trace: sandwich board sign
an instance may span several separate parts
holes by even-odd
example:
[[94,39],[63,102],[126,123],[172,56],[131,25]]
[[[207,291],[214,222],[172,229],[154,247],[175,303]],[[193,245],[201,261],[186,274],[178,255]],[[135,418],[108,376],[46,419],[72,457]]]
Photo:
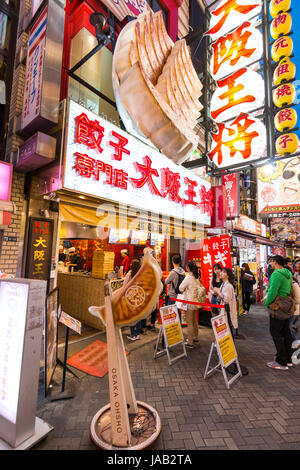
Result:
[[[236,350],[231,333],[226,312],[225,312],[211,319],[212,327],[215,339],[211,346],[208,360],[204,375],[204,379],[214,371],[218,371],[223,373],[226,386],[229,390],[231,384],[239,377],[243,375],[240,367]],[[228,380],[226,368],[232,364],[236,364],[237,373],[229,380]],[[218,364],[211,368],[211,361],[214,348],[216,349],[219,360]]]
[[[175,304],[160,308],[160,312],[162,323],[157,340],[154,355],[154,359],[165,353],[167,353],[169,365],[170,365],[177,360],[182,357],[187,356],[184,340],[179,317],[178,310]],[[183,349],[183,353],[179,355],[172,358],[170,356],[170,349],[182,343]],[[163,334],[164,338],[165,349],[158,351],[160,341],[162,338]]]

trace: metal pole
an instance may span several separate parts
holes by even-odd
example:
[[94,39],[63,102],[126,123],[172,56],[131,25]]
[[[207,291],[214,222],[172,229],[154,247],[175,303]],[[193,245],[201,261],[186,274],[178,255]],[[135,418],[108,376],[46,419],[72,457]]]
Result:
[[62,392],[64,392],[65,388],[66,369],[67,357],[68,348],[69,334],[69,327],[66,327],[65,345],[64,361],[63,366],[63,371],[62,388]]

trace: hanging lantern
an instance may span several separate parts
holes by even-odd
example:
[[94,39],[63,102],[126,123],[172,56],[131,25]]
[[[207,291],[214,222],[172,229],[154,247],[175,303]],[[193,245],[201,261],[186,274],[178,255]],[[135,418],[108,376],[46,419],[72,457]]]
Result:
[[296,97],[296,92],[295,88],[292,84],[288,83],[285,83],[276,88],[273,93],[273,101],[275,105],[279,108],[282,108],[283,106],[287,106],[291,105],[294,101]]
[[275,117],[274,122],[276,129],[280,132],[284,132],[288,131],[292,129],[296,126],[297,120],[297,113],[294,109],[290,108],[286,108],[281,110],[277,113]]
[[295,78],[296,74],[296,67],[294,63],[287,57],[280,61],[278,66],[276,68],[273,75],[273,81],[275,85],[279,85],[283,82],[285,81],[289,81]]
[[281,12],[285,12],[288,11],[291,7],[291,0],[271,0],[270,5],[270,13],[273,19],[274,18]]
[[278,62],[284,57],[288,57],[292,54],[293,50],[293,40],[288,36],[283,36],[276,40],[273,45],[271,51],[271,53],[273,61]]
[[278,38],[282,35],[289,34],[292,28],[292,18],[290,14],[288,13],[281,13],[271,22],[270,32],[273,39],[277,39]]
[[298,138],[296,134],[292,133],[282,135],[276,139],[276,152],[280,155],[292,154],[296,152],[298,147]]

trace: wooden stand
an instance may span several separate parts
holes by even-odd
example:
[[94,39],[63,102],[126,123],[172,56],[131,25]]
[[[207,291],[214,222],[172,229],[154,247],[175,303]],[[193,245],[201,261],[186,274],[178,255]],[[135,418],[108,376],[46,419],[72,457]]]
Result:
[[[137,403],[133,387],[120,328],[115,325],[113,315],[111,303],[111,291],[110,284],[107,280],[104,287],[106,328],[108,352],[108,364],[110,403],[106,406],[98,411],[91,422],[90,429],[91,438],[96,445],[103,449],[142,449],[149,446],[156,440],[160,433],[161,429],[161,423],[157,411],[153,408],[141,402]],[[139,424],[142,420],[143,424]]]

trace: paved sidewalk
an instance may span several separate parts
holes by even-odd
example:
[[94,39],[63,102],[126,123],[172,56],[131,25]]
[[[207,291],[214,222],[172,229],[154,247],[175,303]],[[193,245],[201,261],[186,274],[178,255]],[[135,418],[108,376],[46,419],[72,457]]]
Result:
[[[200,327],[200,345],[188,352],[188,356],[169,367],[166,356],[153,360],[154,341],[149,342],[142,347],[132,350],[128,358],[137,399],[150,404],[159,411],[162,422],[162,432],[153,449],[192,450],[300,450],[300,364],[287,371],[273,370],[266,366],[267,362],[273,360],[275,350],[268,329],[268,319],[265,308],[260,306],[252,306],[250,315],[239,320],[239,332],[247,339],[235,341],[241,364],[248,368],[249,374],[233,384],[230,390],[226,389],[222,374],[216,373],[204,381],[203,376],[213,336],[212,330],[206,327]],[[33,448],[39,450],[91,450],[96,449],[89,436],[89,426],[92,418],[99,409],[108,403],[108,375],[101,379],[84,374],[79,381],[67,373],[67,384],[74,384],[76,388],[76,396],[72,399],[53,402],[40,400],[36,415],[55,427],[49,436]]]

